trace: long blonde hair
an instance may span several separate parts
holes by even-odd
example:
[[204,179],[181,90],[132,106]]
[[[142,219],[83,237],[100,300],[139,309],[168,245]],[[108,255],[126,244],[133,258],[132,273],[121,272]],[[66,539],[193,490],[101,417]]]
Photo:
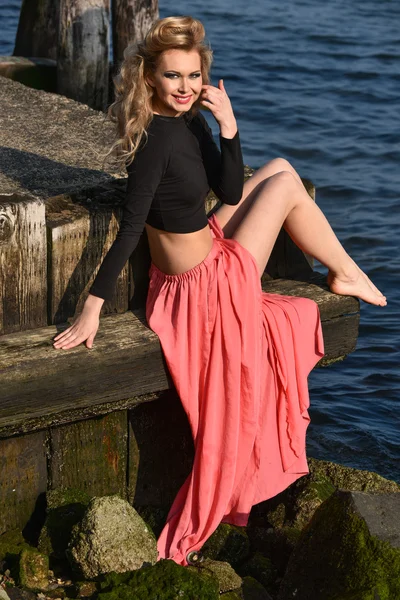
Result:
[[[209,84],[209,73],[212,61],[212,51],[205,41],[205,31],[201,22],[189,16],[171,17],[156,20],[140,44],[130,43],[124,51],[124,57],[118,73],[114,79],[115,100],[108,110],[108,118],[117,125],[116,140],[107,154],[114,156],[117,163],[120,168],[124,167],[132,162],[143,136],[147,135],[146,131],[153,117],[152,105],[153,89],[146,81],[146,76],[156,70],[160,56],[164,51],[173,49],[192,50],[197,50],[200,56],[202,77],[203,83]],[[198,99],[189,112],[194,115],[199,109],[200,100]]]

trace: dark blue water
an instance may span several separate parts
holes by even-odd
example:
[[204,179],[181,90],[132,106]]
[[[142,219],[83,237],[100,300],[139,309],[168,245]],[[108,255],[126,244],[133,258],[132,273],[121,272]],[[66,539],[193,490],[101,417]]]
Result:
[[[160,16],[190,14],[202,20],[214,52],[213,83],[222,77],[237,116],[246,163],[256,167],[277,156],[288,158],[302,176],[311,178],[317,186],[317,200],[347,250],[388,297],[388,306],[383,309],[362,304],[360,333],[357,350],[342,363],[315,371],[310,375],[311,421],[308,431],[308,455],[369,469],[400,482],[400,379],[399,308],[400,244],[398,232],[400,221],[400,152],[399,129],[400,101],[400,3],[395,0],[368,1],[364,0],[300,0],[284,2],[273,0],[234,1],[214,0],[164,2],[160,1]],[[11,54],[21,0],[0,0],[1,37],[0,54]]]

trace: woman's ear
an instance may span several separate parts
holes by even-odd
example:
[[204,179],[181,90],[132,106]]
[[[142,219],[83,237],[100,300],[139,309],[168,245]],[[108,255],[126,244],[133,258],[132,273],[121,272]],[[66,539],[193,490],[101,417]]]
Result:
[[154,80],[151,74],[147,74],[145,77],[145,80],[147,84],[151,87],[154,87],[155,85]]

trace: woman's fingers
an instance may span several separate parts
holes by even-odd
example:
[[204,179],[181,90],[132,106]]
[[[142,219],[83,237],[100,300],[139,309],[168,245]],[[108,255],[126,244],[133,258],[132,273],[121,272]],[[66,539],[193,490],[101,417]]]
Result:
[[64,331],[59,333],[54,339],[53,337],[53,341],[58,341],[56,340],[61,339],[67,334],[68,334],[73,326],[71,326],[64,330]]

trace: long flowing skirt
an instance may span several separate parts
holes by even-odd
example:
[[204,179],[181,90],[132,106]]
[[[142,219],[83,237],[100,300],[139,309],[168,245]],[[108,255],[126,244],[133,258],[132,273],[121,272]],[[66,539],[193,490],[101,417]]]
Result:
[[216,216],[212,215],[209,220],[213,241],[212,249],[203,261],[188,271],[177,275],[166,275],[152,263],[150,269],[150,281],[146,310],[148,325],[158,336],[169,371],[190,424],[195,450],[193,468],[174,500],[158,542],[158,558],[169,558],[185,566],[188,552],[200,549],[221,522],[246,526],[252,506],[276,495],[309,471],[305,451],[306,430],[310,420],[308,413],[309,401],[307,376],[324,353],[318,304],[309,299],[272,294],[263,292],[256,262],[252,254],[236,240],[225,238]]

